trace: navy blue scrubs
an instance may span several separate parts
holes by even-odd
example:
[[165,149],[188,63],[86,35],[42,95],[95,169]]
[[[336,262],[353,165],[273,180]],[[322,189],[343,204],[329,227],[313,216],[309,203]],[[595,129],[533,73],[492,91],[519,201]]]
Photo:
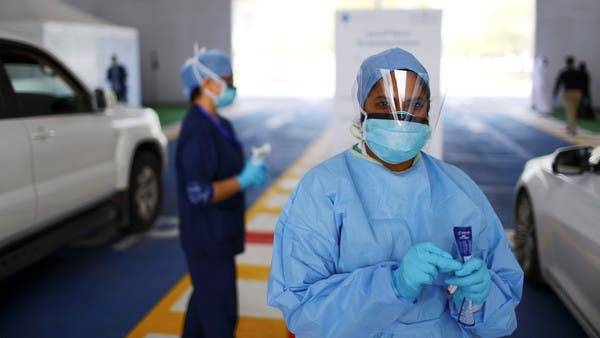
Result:
[[239,192],[228,199],[219,203],[210,203],[212,196],[212,182],[229,178],[240,173],[244,165],[243,151],[230,122],[222,117],[214,117],[200,107],[193,104],[183,121],[176,151],[176,159],[178,202],[180,225],[180,239],[186,258],[193,286],[193,292],[188,305],[184,326],[183,337],[233,337],[237,320],[237,295],[234,256],[244,251],[244,218],[245,204],[243,192]]

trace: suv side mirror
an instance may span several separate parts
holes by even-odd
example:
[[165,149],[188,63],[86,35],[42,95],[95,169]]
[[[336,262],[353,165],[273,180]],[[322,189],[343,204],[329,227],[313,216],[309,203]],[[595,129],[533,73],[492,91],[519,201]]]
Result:
[[579,175],[590,169],[589,162],[590,154],[592,148],[587,146],[576,146],[572,147],[561,148],[556,151],[552,165],[552,169],[555,174],[572,175]]
[[95,99],[97,108],[100,110],[104,110],[107,106],[106,97],[103,89],[97,88],[94,92]]
[[599,173],[600,173],[600,145],[592,150],[589,159],[589,164],[591,168],[592,172]]

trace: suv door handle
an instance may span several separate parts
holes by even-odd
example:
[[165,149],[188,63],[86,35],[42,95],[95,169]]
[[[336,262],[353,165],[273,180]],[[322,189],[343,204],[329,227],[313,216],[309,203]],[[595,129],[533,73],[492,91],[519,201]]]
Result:
[[32,133],[31,136],[33,140],[45,141],[46,140],[55,136],[55,131],[53,130],[47,130],[43,128],[38,128],[38,130],[37,131]]

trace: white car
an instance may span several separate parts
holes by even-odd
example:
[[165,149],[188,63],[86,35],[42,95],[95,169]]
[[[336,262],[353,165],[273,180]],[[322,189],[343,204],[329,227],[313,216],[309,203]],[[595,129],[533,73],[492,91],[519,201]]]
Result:
[[557,149],[553,154],[533,159],[527,162],[516,187],[515,210],[516,229],[515,236],[515,254],[525,273],[526,280],[533,283],[547,283],[563,301],[591,337],[600,336],[600,245],[600,147],[573,146]]
[[159,213],[162,191],[161,172],[165,164],[167,139],[162,132],[156,112],[151,109],[133,108],[120,105],[107,106],[104,92],[98,89],[93,95],[72,72],[53,56],[37,46],[0,33],[0,278],[5,276],[51,252],[62,244],[100,226],[115,224],[128,231],[140,231],[150,227]]

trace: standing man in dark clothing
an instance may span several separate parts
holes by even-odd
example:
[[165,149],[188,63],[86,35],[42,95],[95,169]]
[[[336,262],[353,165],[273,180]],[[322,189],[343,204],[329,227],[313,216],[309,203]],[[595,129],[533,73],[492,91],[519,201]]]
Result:
[[119,102],[127,102],[127,88],[126,84],[127,78],[127,74],[126,70],[124,66],[118,63],[116,55],[113,55],[111,65],[107,71],[106,77],[110,84],[112,89],[115,93]]
[[591,119],[595,119],[594,113],[592,107],[590,91],[590,76],[587,70],[586,63],[582,61],[579,65],[579,70],[581,74],[582,78],[582,100],[578,111],[578,115],[580,118]]
[[557,79],[554,88],[553,95],[554,101],[556,98],[561,85],[564,89],[563,94],[563,101],[567,116],[567,133],[573,136],[576,134],[577,112],[580,103],[583,95],[583,77],[580,71],[574,68],[574,59],[571,55],[566,58],[566,67],[562,70]]

